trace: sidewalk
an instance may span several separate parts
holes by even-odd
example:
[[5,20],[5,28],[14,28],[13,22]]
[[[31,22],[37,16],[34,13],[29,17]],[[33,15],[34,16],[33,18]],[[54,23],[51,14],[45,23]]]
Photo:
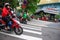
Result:
[[60,23],[59,22],[55,23],[56,22],[51,22],[39,20],[32,19],[30,22],[29,20],[27,24],[39,26],[48,27],[56,28],[60,28]]

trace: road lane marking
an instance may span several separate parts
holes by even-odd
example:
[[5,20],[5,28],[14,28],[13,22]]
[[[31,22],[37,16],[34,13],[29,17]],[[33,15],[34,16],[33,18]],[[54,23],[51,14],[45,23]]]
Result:
[[33,31],[31,30],[23,29],[23,31],[32,33],[42,35],[42,32]]
[[24,39],[31,40],[42,40],[42,38],[40,38],[29,36],[25,35],[21,35],[20,38],[23,37]]
[[33,30],[37,30],[42,31],[42,28],[37,29],[39,28],[29,27],[21,26],[24,28],[32,29]]
[[[52,27],[50,27],[46,25],[47,26],[43,26],[39,25],[41,26],[29,24],[25,24],[23,25],[28,25],[37,27],[48,28],[53,29],[60,30],[60,28]],[[58,26],[57,25],[57,27],[58,27]]]
[[37,25],[38,24],[33,24],[27,23],[29,24],[21,24],[21,26],[25,26],[24,25],[28,26],[31,25],[29,26],[41,27],[45,27],[45,28],[49,26],[45,25],[41,25],[43,24]]
[[10,34],[2,32],[0,32],[1,34],[10,36],[23,39],[30,40],[44,40],[41,38],[33,37],[31,36],[25,35],[21,34],[23,35],[18,35]]

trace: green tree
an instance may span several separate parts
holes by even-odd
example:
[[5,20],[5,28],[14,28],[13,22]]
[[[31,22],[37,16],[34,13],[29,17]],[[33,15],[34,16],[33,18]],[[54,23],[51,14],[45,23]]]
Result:
[[28,4],[27,2],[27,6],[26,10],[30,13],[35,13],[35,12],[38,7],[37,8],[37,3],[41,2],[39,1],[41,0],[27,0]]
[[15,8],[20,5],[19,4],[18,0],[1,0],[2,3],[9,2],[10,3],[12,8]]
[[18,0],[10,0],[9,3],[11,4],[12,8],[15,8],[20,5],[19,4]]

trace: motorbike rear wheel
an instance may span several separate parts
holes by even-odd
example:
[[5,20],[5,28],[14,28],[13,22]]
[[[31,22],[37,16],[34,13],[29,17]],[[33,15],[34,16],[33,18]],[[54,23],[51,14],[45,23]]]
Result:
[[23,32],[23,28],[21,27],[19,28],[14,28],[14,32],[18,35],[21,35]]

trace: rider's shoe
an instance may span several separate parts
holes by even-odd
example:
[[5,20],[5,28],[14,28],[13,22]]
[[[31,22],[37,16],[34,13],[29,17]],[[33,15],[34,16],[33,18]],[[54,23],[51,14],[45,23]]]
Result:
[[10,29],[9,25],[7,28]]
[[6,28],[5,26],[5,30],[8,30],[7,26]]

